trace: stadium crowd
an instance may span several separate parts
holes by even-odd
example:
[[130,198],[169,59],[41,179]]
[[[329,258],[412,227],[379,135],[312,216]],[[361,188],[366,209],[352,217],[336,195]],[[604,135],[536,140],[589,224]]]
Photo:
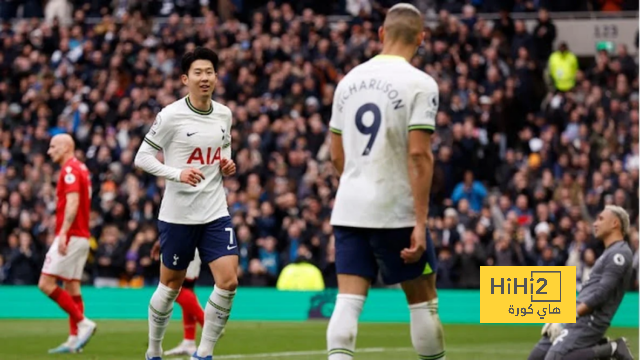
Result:
[[[73,134],[77,144],[76,156],[86,163],[93,175],[92,250],[85,272],[85,282],[105,286],[139,286],[157,284],[159,265],[149,254],[157,236],[155,221],[165,183],[134,168],[132,159],[160,108],[186,95],[179,79],[180,54],[202,45],[216,50],[221,57],[215,99],[229,106],[234,114],[232,150],[238,169],[237,176],[225,180],[230,211],[241,248],[240,284],[273,286],[285,264],[306,260],[322,269],[327,287],[336,285],[330,216],[337,180],[329,158],[328,129],[334,87],[345,73],[381,50],[376,41],[380,17],[361,12],[359,17],[331,25],[325,15],[269,2],[243,23],[233,18],[223,21],[205,6],[200,10],[203,20],[173,14],[159,24],[137,9],[114,16],[106,13],[96,24],[85,22],[87,11],[77,7],[68,25],[33,18],[2,24],[0,35],[0,284],[36,284],[47,247],[53,242],[56,172],[46,154],[50,136],[64,131]],[[533,32],[507,14],[494,22],[477,17],[471,6],[459,17],[441,9],[438,26],[428,30],[428,40],[411,62],[437,79],[440,87],[440,111],[432,141],[436,161],[430,209],[430,227],[440,261],[438,285],[443,288],[478,288],[480,265],[577,265],[577,283],[583,282],[603,248],[592,238],[590,223],[606,203],[620,205],[629,210],[633,226],[629,240],[638,262],[638,77],[635,50],[619,46],[614,54],[600,51],[594,64],[577,69],[568,88],[558,90],[544,72],[554,51],[555,27],[543,8]],[[570,56],[570,46],[559,55]]]

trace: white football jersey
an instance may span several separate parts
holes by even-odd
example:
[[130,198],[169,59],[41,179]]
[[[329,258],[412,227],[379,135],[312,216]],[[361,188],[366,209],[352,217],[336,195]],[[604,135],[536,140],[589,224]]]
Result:
[[154,148],[163,151],[165,165],[177,169],[196,168],[202,171],[205,177],[196,187],[175,181],[166,181],[166,187],[159,214],[159,220],[179,224],[204,224],[229,215],[220,166],[221,158],[231,158],[231,136],[232,114],[229,108],[212,100],[211,110],[204,112],[193,107],[188,96],[167,106],[157,115],[156,120],[144,140],[148,144]]
[[408,133],[412,130],[434,131],[439,99],[438,85],[432,77],[414,67],[403,58],[397,56],[379,55],[354,68],[341,80],[335,91],[330,126],[330,131],[341,135],[345,156],[345,163],[334,205],[331,221],[332,225],[366,228],[399,228],[416,226],[412,192],[408,174]]

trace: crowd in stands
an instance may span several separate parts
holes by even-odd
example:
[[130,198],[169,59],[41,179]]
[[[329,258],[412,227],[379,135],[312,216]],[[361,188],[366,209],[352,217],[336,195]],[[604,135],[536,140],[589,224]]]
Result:
[[[225,180],[228,203],[241,251],[239,278],[242,285],[273,286],[284,265],[305,260],[323,271],[326,286],[335,286],[333,238],[329,218],[338,180],[329,158],[328,128],[334,87],[344,74],[381,51],[377,39],[378,18],[362,17],[331,25],[325,15],[271,2],[255,11],[245,23],[233,18],[224,21],[206,7],[200,8],[202,21],[174,14],[159,24],[139,10],[117,16],[105,13],[95,25],[84,21],[95,2],[87,1],[88,8],[76,8],[67,26],[57,20],[25,19],[2,25],[0,33],[0,284],[36,284],[47,248],[53,241],[56,169],[45,153],[52,134],[71,132],[77,144],[76,155],[92,172],[91,251],[83,282],[104,286],[134,287],[158,283],[159,264],[149,253],[158,236],[155,222],[165,181],[149,176],[132,165],[136,151],[160,109],[187,94],[179,80],[180,55],[201,45],[217,50],[221,59],[214,99],[229,106],[233,112],[232,149],[238,175]],[[440,262],[438,284],[440,288],[478,288],[481,265],[576,265],[578,285],[584,281],[603,248],[592,236],[591,221],[606,204],[618,204],[631,212],[632,228],[629,240],[638,263],[638,77],[635,50],[619,46],[614,53],[599,52],[593,65],[578,67],[558,90],[556,74],[545,75],[550,56],[571,57],[570,45],[558,51],[553,45],[557,31],[547,12],[541,8],[537,26],[531,32],[507,13],[495,22],[479,18],[468,8],[463,16],[454,16],[444,10],[411,64],[433,76],[440,86],[440,109],[432,142],[436,160],[430,209],[430,226]],[[204,270],[201,281],[212,281]]]

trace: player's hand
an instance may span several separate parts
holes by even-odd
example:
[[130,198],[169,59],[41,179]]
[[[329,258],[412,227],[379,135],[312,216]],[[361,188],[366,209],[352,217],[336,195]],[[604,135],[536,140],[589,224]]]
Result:
[[406,264],[414,263],[420,260],[420,259],[426,250],[426,226],[422,225],[417,225],[419,226],[415,226],[411,236],[411,248],[406,248],[401,251],[401,257]]
[[554,323],[546,323],[543,327],[541,334],[548,337],[552,344],[555,340],[560,334],[564,328],[564,324]]
[[225,176],[230,176],[236,173],[236,166],[233,160],[226,158],[222,158],[220,163],[222,174]]
[[156,242],[155,242],[151,250],[151,258],[155,260],[156,261],[158,261],[160,257],[160,242],[158,241]]
[[203,180],[205,179],[205,178],[203,174],[199,169],[193,168],[183,169],[180,175],[180,182],[188,184],[194,187]]
[[67,254],[67,235],[65,234],[59,234],[58,237],[58,250],[59,254],[64,256],[65,255]]

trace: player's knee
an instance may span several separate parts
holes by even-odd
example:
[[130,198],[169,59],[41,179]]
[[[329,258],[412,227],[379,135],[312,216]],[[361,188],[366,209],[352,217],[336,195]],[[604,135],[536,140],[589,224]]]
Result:
[[402,283],[402,287],[404,291],[409,304],[417,304],[430,301],[437,298],[437,291],[435,285],[435,281],[431,280],[435,278],[435,273],[427,276],[422,276],[416,279],[410,280]]
[[230,291],[234,291],[237,289],[238,285],[238,280],[236,276],[228,276],[230,277],[221,278],[220,281],[216,281],[216,287],[217,287],[224,290]]
[[77,296],[81,295],[80,286],[80,282],[78,281],[65,281],[64,286],[66,291],[72,296]]
[[547,352],[541,349],[536,346],[531,352],[528,357],[527,360],[544,360]]
[[38,286],[40,290],[44,293],[48,295],[52,293],[55,289],[57,285],[56,283],[56,279],[50,276],[45,275],[41,275],[39,279]]

